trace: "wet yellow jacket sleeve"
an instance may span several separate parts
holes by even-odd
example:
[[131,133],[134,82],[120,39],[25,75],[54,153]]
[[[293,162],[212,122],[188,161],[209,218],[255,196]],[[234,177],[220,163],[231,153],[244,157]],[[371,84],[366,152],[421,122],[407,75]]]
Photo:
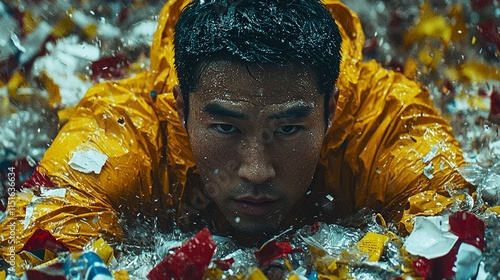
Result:
[[[72,250],[78,250],[90,240],[102,236],[108,241],[122,238],[122,230],[118,221],[117,209],[124,212],[137,211],[146,208],[152,194],[153,176],[159,161],[159,122],[153,109],[146,99],[141,81],[143,74],[130,80],[103,83],[92,88],[81,101],[67,124],[65,124],[40,163],[40,172],[48,176],[55,187],[66,191],[57,195],[36,195],[30,190],[26,190],[9,199],[10,203],[15,206],[15,212],[8,216],[8,221],[16,220],[16,251],[20,250],[28,238],[38,229],[48,230],[57,240],[61,241]],[[70,158],[78,151],[93,151],[105,155],[107,159],[98,175],[94,172],[84,173],[76,170],[69,165]],[[8,232],[2,227],[0,245],[4,256],[6,253]]]
[[[176,115],[172,113],[174,109],[171,91],[176,79],[173,67],[172,27],[181,9],[188,1],[169,1],[162,10],[153,43],[151,58],[152,69],[128,79],[105,82],[92,87],[78,104],[70,119],[62,128],[40,163],[40,172],[48,176],[53,185],[62,192],[45,196],[27,189],[9,198],[9,205],[13,206],[0,226],[0,255],[7,259],[11,250],[18,252],[37,229],[48,230],[57,240],[62,242],[71,250],[76,251],[93,239],[102,237],[109,242],[120,240],[124,235],[118,213],[130,214],[156,214],[171,206],[173,200],[169,193],[169,172],[181,178],[192,164],[189,158],[189,144]],[[106,156],[106,160],[100,172],[83,173],[70,166],[69,162],[76,153],[90,151]],[[166,150],[162,144],[170,134],[178,135],[181,139],[169,141]],[[15,223],[15,245],[10,240],[10,223]],[[167,149],[172,155],[165,159],[161,159]],[[172,170],[166,167],[166,163],[173,166]]]
[[[452,200],[447,200],[442,205],[427,203],[428,198],[432,199],[439,195],[447,195],[447,190],[463,188],[473,188],[458,174],[457,167],[465,165],[459,144],[454,138],[451,128],[435,108],[427,89],[420,84],[407,78],[403,74],[385,69],[374,61],[363,61],[362,50],[365,40],[361,25],[356,15],[337,0],[324,1],[338,23],[343,37],[341,71],[337,84],[340,94],[336,113],[332,128],[328,132],[322,154],[322,163],[327,167],[326,182],[337,193],[352,197],[345,205],[353,211],[366,207],[380,211],[386,219],[397,220],[402,219],[402,229],[411,229],[412,217],[416,215],[429,215],[439,213],[446,204],[450,204]],[[349,170],[349,184],[341,186],[339,182],[344,176],[334,170]]]
[[[355,178],[355,209],[367,207],[380,211],[389,219],[400,218],[407,204],[407,199],[422,192],[433,190],[445,195],[447,189],[465,188],[469,186],[457,171],[457,167],[464,165],[459,144],[454,138],[451,128],[435,109],[427,91],[417,83],[407,79],[404,75],[381,68],[375,61],[362,64],[358,83],[345,90],[354,91],[349,103],[338,117],[341,118],[354,116],[349,132],[343,143],[345,163],[351,168]],[[338,126],[337,130],[346,129]]]

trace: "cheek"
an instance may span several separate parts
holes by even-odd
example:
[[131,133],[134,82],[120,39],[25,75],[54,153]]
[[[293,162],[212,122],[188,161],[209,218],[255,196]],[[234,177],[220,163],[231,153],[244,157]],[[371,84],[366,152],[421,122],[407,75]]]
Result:
[[223,185],[228,185],[233,172],[236,168],[234,145],[231,145],[222,140],[211,137],[210,132],[201,127],[196,128],[194,126],[191,132],[190,130],[190,138],[192,151],[199,173],[206,183],[216,183],[219,187]]
[[282,149],[283,152],[281,152],[277,161],[279,165],[277,168],[283,176],[282,180],[289,182],[292,182],[286,185],[298,185],[300,189],[306,185],[306,189],[314,174],[319,159],[322,143],[322,134],[311,133],[298,141],[292,145],[282,145],[277,149]]

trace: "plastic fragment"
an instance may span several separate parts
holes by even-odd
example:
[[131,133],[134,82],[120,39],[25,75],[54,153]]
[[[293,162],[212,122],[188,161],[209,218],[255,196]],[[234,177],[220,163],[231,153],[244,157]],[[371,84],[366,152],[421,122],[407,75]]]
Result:
[[89,251],[84,251],[74,260],[72,255],[69,255],[64,263],[63,269],[67,278],[72,279],[99,280],[112,280],[114,279],[111,273],[102,260],[95,252]]
[[447,227],[448,221],[448,216],[435,216],[433,217],[416,217],[413,230],[404,243],[407,251],[411,254],[424,257],[428,259],[432,259],[446,255],[453,247],[457,241],[459,237],[454,234],[449,232]]
[[385,247],[385,245],[390,238],[384,235],[372,232],[368,232],[358,243],[357,245],[360,250],[369,254],[369,261],[376,262],[374,261],[379,261]]
[[64,198],[66,194],[67,190],[63,188],[55,188],[57,189],[49,188],[51,189],[42,186],[40,189],[40,196],[43,197],[59,197]]
[[229,269],[234,262],[234,258],[228,258],[230,259],[222,260],[214,260],[214,262],[218,268],[224,271],[229,270]]
[[431,161],[430,163],[425,166],[424,169],[424,174],[428,179],[432,179],[434,178],[434,174],[433,176],[432,172],[434,169],[434,167]]
[[55,239],[49,231],[41,229],[37,229],[34,233],[23,246],[22,250],[29,251],[33,251],[42,249],[46,249],[56,253],[58,252],[69,251],[69,249],[61,242]]
[[249,272],[245,278],[243,279],[248,280],[266,280],[268,279],[264,274],[259,268],[251,268],[249,271]]
[[32,175],[27,179],[26,179],[22,185],[23,187],[32,188],[36,186],[43,186],[49,188],[53,188],[54,186],[48,177],[44,174],[39,171],[39,167],[37,166],[34,171]]
[[125,76],[126,71],[130,65],[130,61],[123,55],[119,54],[115,54],[115,55],[107,57],[100,58],[99,60],[95,61],[91,64],[92,73],[91,77],[94,81],[100,78],[109,79],[115,79],[120,78]]
[[97,151],[93,150],[85,150],[83,151],[75,151],[72,156],[68,163],[70,167],[78,171],[85,173],[90,173],[94,172],[96,174],[100,174],[101,170],[105,163],[108,158],[107,156]]
[[485,227],[484,222],[479,219],[474,214],[466,212],[458,212],[453,214],[449,216],[450,231],[459,237],[460,241],[473,245],[480,250],[483,251],[484,247],[484,237]]
[[173,278],[178,279],[202,279],[203,275],[211,260],[216,246],[208,229],[204,228],[193,237],[180,247],[176,249],[174,253],[168,256],[153,268],[146,277],[151,280],[156,279],[169,279]]
[[28,37],[24,40],[23,45],[25,48],[21,53],[19,57],[19,63],[24,64],[31,60],[39,51],[41,49],[42,45],[46,40],[50,34],[51,30],[51,26],[46,22],[42,21],[34,31],[28,35]]
[[490,99],[491,106],[489,115],[490,119],[491,119],[497,123],[500,123],[500,92],[497,87],[493,87],[492,94],[491,92]]
[[427,163],[433,159],[436,155],[439,150],[439,147],[436,145],[435,144],[427,154],[426,154],[422,160],[425,163]]
[[456,258],[456,261],[454,266],[455,274],[455,279],[462,280],[473,279],[473,278],[477,271],[482,257],[482,252],[476,246],[470,245],[466,243],[462,243],[459,248]]
[[[475,275],[478,270],[484,247],[484,222],[477,218],[474,214],[467,212],[457,212],[449,215],[449,232],[457,237],[457,241],[449,251],[444,255],[436,257],[425,257],[417,259],[413,262],[414,268],[420,275],[426,279],[445,279],[454,276],[458,279],[467,279],[468,275]],[[416,248],[409,248],[406,240],[405,244],[407,251],[411,253]],[[422,236],[420,241],[427,240],[433,236]],[[443,246],[440,254],[446,251]],[[433,250],[427,246],[427,250]],[[415,229],[417,231],[417,221]],[[433,246],[440,247],[437,244]]]
[[63,267],[63,263],[55,263],[57,264],[50,265],[42,268],[34,269],[30,269],[26,271],[23,275],[24,278],[28,280],[36,280],[40,279],[49,280],[67,280],[67,279],[64,273]]
[[92,243],[91,246],[91,250],[95,252],[107,265],[109,265],[113,262],[116,262],[114,255],[114,251],[113,250],[105,240],[101,238],[99,238],[99,239]]
[[294,249],[289,242],[279,242],[273,239],[263,245],[255,254],[259,266],[266,266],[270,264],[274,261],[280,258],[285,257],[292,253],[302,251],[299,249]]

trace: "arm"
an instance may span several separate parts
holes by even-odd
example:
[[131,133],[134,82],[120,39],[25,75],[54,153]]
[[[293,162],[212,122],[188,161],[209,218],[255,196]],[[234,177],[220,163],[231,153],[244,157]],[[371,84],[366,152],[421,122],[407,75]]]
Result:
[[[451,128],[436,110],[427,90],[415,82],[408,79],[401,74],[384,69],[373,61],[363,64],[354,91],[356,106],[350,107],[355,118],[346,153],[347,160],[356,177],[356,209],[366,206],[380,211],[387,218],[397,221],[402,217],[404,209],[409,207],[407,198],[422,196],[422,192],[431,191],[441,195],[447,195],[447,189],[472,188],[459,174],[456,167],[465,165],[458,142],[454,139]],[[419,200],[420,205],[412,205],[413,214],[424,214],[424,209],[433,209],[435,214],[440,210],[430,205],[424,207],[425,199]]]
[[[154,207],[154,172],[159,164],[159,123],[143,82],[145,73],[134,78],[117,82],[108,82],[92,87],[79,104],[69,121],[63,127],[40,163],[40,172],[48,176],[54,187],[65,191],[45,196],[36,195],[29,188],[9,199],[9,204],[14,206],[8,216],[0,228],[0,246],[2,255],[6,256],[10,248],[8,223],[14,221],[16,225],[16,238],[15,251],[19,252],[29,237],[38,229],[48,230],[58,240],[62,242],[71,250],[80,250],[89,240],[102,236],[109,242],[119,240],[123,234],[119,222],[118,212],[129,212],[146,211]],[[68,163],[75,151],[86,150],[94,150],[108,157],[100,173],[84,173],[71,168]]]

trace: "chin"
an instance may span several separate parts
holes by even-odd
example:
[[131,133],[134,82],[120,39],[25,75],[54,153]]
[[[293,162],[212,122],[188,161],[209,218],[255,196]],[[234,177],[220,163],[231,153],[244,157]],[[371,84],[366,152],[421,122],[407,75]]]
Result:
[[241,246],[248,247],[260,247],[274,236],[276,236],[279,232],[279,227],[275,226],[239,225],[233,226],[234,233],[233,231],[232,235],[233,241],[237,244]]
[[263,236],[263,235],[267,236],[277,234],[279,231],[281,221],[275,218],[262,218],[262,221],[241,221],[237,223],[233,220],[230,225],[239,233],[244,235],[255,236]]

